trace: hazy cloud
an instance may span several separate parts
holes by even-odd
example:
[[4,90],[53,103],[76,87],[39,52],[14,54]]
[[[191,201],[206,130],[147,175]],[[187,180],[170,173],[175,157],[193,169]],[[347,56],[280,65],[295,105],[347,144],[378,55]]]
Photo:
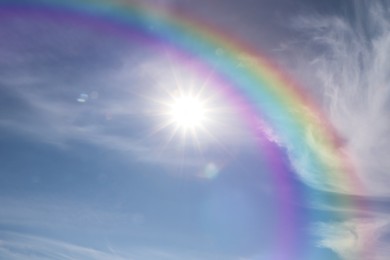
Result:
[[[211,106],[217,117],[210,125],[205,126],[206,130],[194,138],[189,137],[184,140],[180,131],[174,132],[174,125],[167,126],[167,103],[172,102],[171,95],[179,88],[188,88],[200,89],[209,82],[182,66],[171,56],[161,53],[161,57],[150,54],[151,50],[127,44],[126,40],[109,37],[103,41],[98,31],[75,28],[70,25],[44,25],[34,20],[30,25],[22,16],[5,21],[11,29],[6,26],[0,27],[0,32],[6,40],[1,43],[0,64],[1,75],[0,80],[1,91],[7,108],[0,112],[0,126],[8,131],[21,134],[28,138],[65,148],[73,142],[80,142],[90,144],[131,156],[136,160],[166,164],[197,165],[205,165],[204,158],[186,157],[178,161],[177,157],[183,153],[183,144],[209,149],[213,144],[213,147],[240,146],[249,144],[248,134],[233,117],[238,116],[225,104],[221,104],[221,98],[217,98]],[[207,86],[206,97],[217,96],[210,90],[213,86]],[[36,38],[34,32],[43,32],[44,37]]]
[[354,219],[339,223],[321,223],[316,226],[315,231],[321,238],[319,244],[320,247],[329,248],[339,255],[344,260],[366,259],[379,260],[387,260],[390,253],[390,249],[388,246],[388,237],[390,233],[390,223],[389,218],[381,218],[361,219]]
[[[280,59],[284,60],[286,66],[292,69],[295,76],[299,78],[318,102],[341,138],[339,145],[339,152],[349,157],[357,172],[357,176],[363,187],[357,189],[349,176],[331,167],[335,154],[322,154],[323,158],[329,158],[329,167],[333,172],[320,173],[313,169],[306,169],[305,157],[290,157],[301,180],[315,189],[332,192],[327,196],[336,198],[324,208],[345,215],[344,221],[318,223],[313,230],[320,238],[318,246],[332,250],[343,260],[365,259],[382,260],[388,259],[390,252],[388,245],[390,229],[390,221],[386,199],[390,194],[390,163],[389,159],[390,149],[390,87],[389,83],[390,77],[390,11],[385,1],[356,0],[358,1],[344,1],[342,10],[330,14],[306,13],[294,18],[293,26],[297,34],[295,39],[283,44],[275,53],[281,52]],[[305,132],[307,141],[313,149],[321,153],[321,139],[308,127]],[[366,207],[356,208],[340,203],[344,199],[357,201]],[[349,194],[361,195],[361,197],[340,197],[339,193]],[[314,207],[320,208],[325,206],[314,202]],[[331,177],[323,178],[324,174]],[[376,199],[382,197],[381,201]]]
[[[390,101],[389,73],[390,69],[390,21],[389,9],[379,1],[351,1],[350,16],[324,15],[303,15],[295,20],[294,25],[303,38],[291,44],[291,49],[301,48],[298,55],[291,59],[293,64],[298,67],[296,74],[305,81],[310,90],[318,99],[330,120],[342,138],[339,150],[350,158],[365,189],[350,189],[344,185],[351,183],[347,176],[341,176],[336,171],[332,174],[335,178],[318,179],[320,175],[303,168],[305,157],[295,159],[293,163],[303,180],[315,188],[337,192],[377,196],[390,195],[388,187],[390,183],[390,162],[388,158],[390,151],[390,119],[389,115]],[[313,148],[321,147],[321,139],[312,138],[308,128],[307,137]],[[322,156],[333,158],[331,154]]]
[[90,248],[79,246],[56,240],[29,235],[10,232],[0,232],[0,257],[6,259],[14,260],[25,259],[30,259],[34,260],[43,259],[54,259],[58,260],[65,259],[118,259],[128,259],[112,253],[108,253]]
[[145,260],[150,259],[173,260],[187,259],[191,260],[202,259],[234,259],[229,257],[221,255],[203,254],[197,252],[183,251],[155,248],[145,248],[130,247],[126,248],[126,252],[113,249],[108,243],[106,251],[103,251],[58,240],[45,237],[14,232],[0,231],[0,257],[5,259],[14,260],[20,260],[24,259],[39,260],[85,259],[102,260],[110,259],[117,260]]

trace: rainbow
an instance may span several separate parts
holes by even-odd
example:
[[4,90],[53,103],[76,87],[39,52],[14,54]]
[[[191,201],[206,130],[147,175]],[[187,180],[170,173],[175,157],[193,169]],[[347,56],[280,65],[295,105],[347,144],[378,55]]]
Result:
[[[340,193],[353,194],[363,189],[348,158],[340,149],[341,142],[339,137],[317,105],[305,92],[301,86],[270,59],[248,44],[223,31],[182,12],[166,11],[158,6],[135,3],[130,4],[104,0],[54,0],[14,1],[1,1],[0,14],[32,15],[41,16],[89,25],[122,34],[134,41],[144,44],[157,51],[161,49],[168,50],[183,64],[189,67],[201,76],[211,70],[215,70],[217,74],[214,84],[241,113],[252,130],[258,136],[261,153],[265,157],[279,197],[280,229],[276,231],[276,248],[283,248],[287,255],[282,259],[305,259],[305,238],[306,234],[295,226],[295,222],[302,221],[302,217],[289,202],[296,201],[310,207],[311,194],[308,190],[298,190],[291,181],[290,170],[276,159],[286,154],[294,171],[310,185],[321,188],[325,191],[331,191],[335,188],[330,186],[328,180],[339,181],[345,189]],[[344,203],[358,209],[365,206],[356,200],[339,197],[337,203]],[[324,201],[334,199],[323,195],[320,199]],[[269,138],[269,131],[277,138]],[[310,220],[310,215],[304,217]]]

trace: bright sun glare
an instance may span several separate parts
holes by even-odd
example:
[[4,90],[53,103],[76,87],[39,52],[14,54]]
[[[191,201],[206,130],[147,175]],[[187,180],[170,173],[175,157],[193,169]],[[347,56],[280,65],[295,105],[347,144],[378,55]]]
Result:
[[216,125],[216,103],[216,96],[213,90],[211,75],[205,78],[200,78],[193,74],[185,68],[177,67],[172,65],[171,70],[166,73],[164,77],[158,80],[156,96],[151,99],[157,104],[155,112],[158,121],[155,128],[151,130],[153,134],[160,132],[164,133],[166,139],[161,146],[165,147],[173,143],[183,146],[192,145],[200,149],[203,145],[211,140],[215,139],[211,131]]
[[195,97],[191,96],[182,96],[175,98],[171,107],[170,115],[173,122],[177,127],[185,129],[193,129],[202,126],[204,122],[205,118],[205,108],[203,104],[200,100]]

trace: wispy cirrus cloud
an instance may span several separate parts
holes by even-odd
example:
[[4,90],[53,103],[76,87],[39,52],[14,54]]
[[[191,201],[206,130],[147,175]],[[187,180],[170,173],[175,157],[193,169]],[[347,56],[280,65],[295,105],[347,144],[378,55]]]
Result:
[[388,246],[390,231],[390,218],[381,216],[376,218],[354,219],[343,222],[327,223],[321,223],[316,225],[314,231],[320,238],[318,246],[330,249],[339,255],[344,260],[364,259],[381,260],[389,259],[388,258],[390,251]]
[[[249,144],[246,131],[236,123],[232,111],[228,111],[226,104],[212,104],[218,116],[211,125],[205,126],[206,130],[198,135],[195,140],[183,140],[182,135],[173,125],[169,125],[166,111],[172,94],[178,88],[194,87],[201,88],[206,84],[176,62],[174,58],[163,53],[161,57],[150,54],[150,50],[136,44],[128,46],[125,39],[119,39],[104,36],[105,40],[101,41],[102,33],[92,28],[74,28],[74,25],[44,25],[35,20],[30,24],[27,18],[15,17],[4,23],[9,26],[5,28],[0,27],[0,32],[6,40],[0,44],[1,54],[4,58],[0,63],[0,83],[5,109],[0,112],[0,126],[4,130],[20,134],[24,137],[66,148],[72,143],[79,142],[89,144],[130,156],[135,160],[173,165],[205,165],[205,158],[181,156],[183,143],[206,147],[221,147],[226,150],[244,143]],[[44,37],[37,39],[30,34],[35,31],[45,31]],[[26,39],[34,39],[26,45]]]
[[177,248],[171,245],[150,243],[140,245],[139,241],[143,241],[147,238],[163,237],[167,239],[172,234],[162,234],[150,227],[149,219],[140,212],[119,211],[104,207],[96,207],[85,202],[75,202],[71,200],[37,197],[26,198],[0,197],[0,203],[2,207],[0,214],[0,258],[13,260],[26,259],[53,259],[57,260],[66,259],[138,259],[162,259],[173,260],[188,259],[192,260],[199,259],[237,259],[222,253],[202,252],[190,248]]
[[[336,197],[343,192],[343,196],[358,195],[361,197],[339,197],[340,202],[344,199],[357,201],[366,207],[357,208],[347,205],[332,203],[326,206],[317,204],[313,206],[336,212],[343,213],[344,220],[317,223],[312,231],[319,236],[318,246],[332,250],[343,260],[366,259],[381,260],[388,259],[389,251],[388,245],[390,229],[388,207],[390,176],[390,164],[388,158],[390,151],[390,88],[389,84],[390,58],[390,30],[389,7],[382,1],[357,0],[344,2],[342,13],[338,10],[332,14],[304,14],[294,19],[293,26],[299,36],[289,44],[284,44],[282,54],[289,53],[286,63],[306,85],[308,90],[316,99],[342,139],[339,146],[340,152],[349,157],[356,170],[356,176],[364,188],[348,187],[353,184],[348,176],[332,173],[320,173],[307,170],[299,157],[293,163],[302,181],[317,190],[330,192]],[[320,147],[320,141],[313,137],[308,129],[307,136],[313,147]],[[323,174],[331,174],[332,178],[322,178]],[[330,158],[334,155],[323,155]]]
[[[389,196],[390,170],[390,162],[387,157],[390,152],[390,141],[388,137],[390,133],[390,89],[389,85],[390,57],[390,19],[388,7],[380,1],[368,1],[362,0],[348,2],[343,16],[335,14],[331,15],[322,15],[308,14],[302,15],[294,20],[294,28],[299,34],[299,38],[288,47],[300,56],[289,55],[290,61],[294,66],[296,74],[305,82],[310,92],[315,96],[342,139],[339,149],[350,158],[365,189],[351,189],[347,186],[349,181],[335,172],[333,176],[340,176],[335,178],[319,179],[321,174],[311,172],[300,165],[306,165],[297,158],[293,164],[297,166],[297,171],[303,181],[317,189],[350,194],[376,196]],[[308,131],[307,136],[310,140],[314,148],[320,147],[319,140],[313,139]],[[329,154],[323,156],[333,157]]]
[[234,259],[227,256],[208,254],[204,254],[197,252],[172,250],[164,248],[143,247],[139,248],[135,247],[134,248],[128,247],[125,252],[121,250],[115,250],[109,244],[104,251],[99,249],[78,245],[55,239],[22,233],[14,232],[0,231],[0,257],[4,259],[15,260],[29,259],[34,260],[46,260],[86,259],[101,260],[111,259],[116,260],[144,260],[151,259],[174,260],[187,259],[191,260],[200,259]]
[[100,259],[129,259],[109,252],[104,252],[94,249],[71,244],[57,240],[45,238],[37,236],[17,233],[13,232],[0,232],[0,257],[6,259],[14,260],[25,259],[30,259],[34,260],[43,259]]
[[[233,113],[226,108],[221,107],[222,117],[216,119],[216,128],[211,127],[207,130],[198,134],[195,141],[189,134],[184,141],[180,129],[176,130],[174,125],[170,125],[166,114],[171,97],[165,92],[174,89],[174,80],[166,76],[171,71],[162,68],[162,63],[155,61],[140,61],[139,67],[129,75],[128,67],[124,66],[121,70],[107,73],[97,87],[98,91],[92,90],[84,91],[83,84],[95,84],[96,78],[91,82],[76,82],[74,86],[67,86],[53,77],[45,75],[41,77],[29,77],[21,72],[20,77],[3,79],[0,83],[5,86],[2,91],[12,102],[0,118],[0,126],[4,129],[34,140],[58,146],[66,149],[73,142],[82,142],[120,153],[129,155],[140,161],[161,163],[165,164],[198,165],[207,163],[201,158],[180,156],[184,150],[181,144],[210,147],[211,143],[219,147],[249,144],[246,131],[237,124],[228,131],[221,131],[221,125],[225,127],[235,120],[227,117]],[[140,78],[153,77],[144,83]],[[158,89],[165,86],[168,90]],[[181,158],[180,162],[176,159],[179,155]]]

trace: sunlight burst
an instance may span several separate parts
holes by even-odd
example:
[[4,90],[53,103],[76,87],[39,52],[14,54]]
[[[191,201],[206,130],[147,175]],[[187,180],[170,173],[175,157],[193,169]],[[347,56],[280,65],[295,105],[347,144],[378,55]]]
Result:
[[145,97],[152,101],[153,110],[152,115],[155,115],[156,125],[151,131],[149,137],[159,133],[166,136],[162,141],[161,148],[162,150],[174,144],[177,147],[189,149],[195,148],[200,151],[209,144],[218,141],[214,134],[223,119],[220,115],[225,115],[226,109],[222,107],[221,103],[216,92],[217,86],[214,86],[214,81],[212,71],[207,75],[200,77],[191,71],[184,67],[177,66],[171,61],[166,62],[159,68],[167,68],[170,70],[162,69],[163,73],[158,73],[158,75],[153,77],[156,83],[156,87],[152,96]]
[[193,96],[182,96],[175,98],[171,107],[170,114],[172,121],[177,127],[185,129],[193,129],[202,126],[205,120],[206,112],[204,105],[200,100]]

